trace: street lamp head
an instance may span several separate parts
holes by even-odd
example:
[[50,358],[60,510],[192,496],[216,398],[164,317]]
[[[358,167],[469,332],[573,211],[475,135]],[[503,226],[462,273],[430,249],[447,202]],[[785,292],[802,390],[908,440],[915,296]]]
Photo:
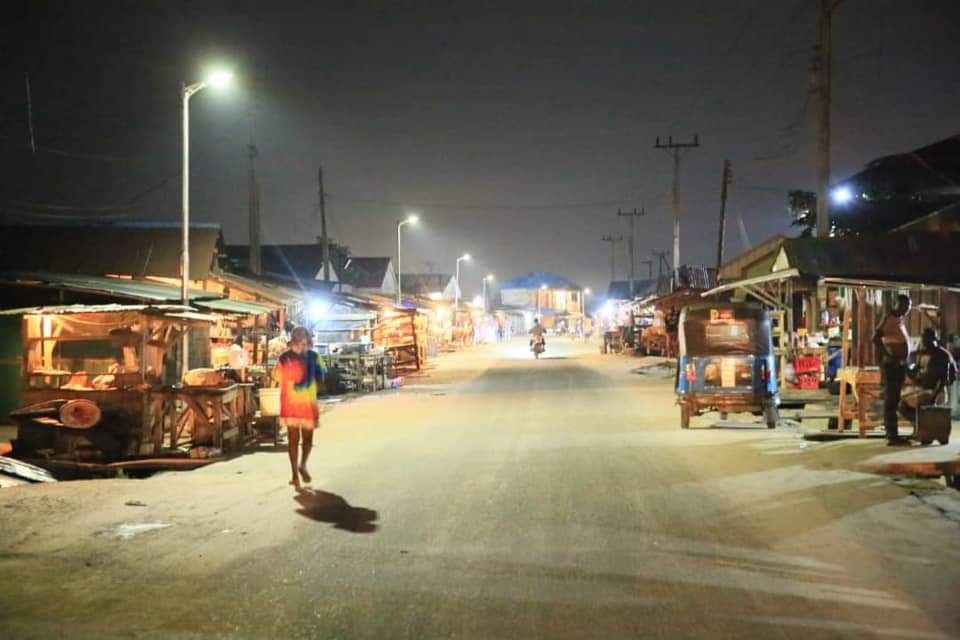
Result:
[[542,284],[540,287],[541,290],[546,290],[548,288],[546,284]]
[[210,86],[217,89],[225,88],[233,83],[234,77],[232,71],[222,68],[212,69],[208,74],[205,81]]
[[469,261],[471,260],[471,256],[469,253],[465,253],[461,258],[461,260]]
[[406,221],[408,223],[414,225],[418,224],[419,220],[419,216],[416,213],[412,213],[407,216]]
[[494,275],[492,274],[487,274],[484,279],[487,281],[493,281],[494,279]]
[[592,293],[590,288],[588,288],[584,289],[584,295],[589,295]]

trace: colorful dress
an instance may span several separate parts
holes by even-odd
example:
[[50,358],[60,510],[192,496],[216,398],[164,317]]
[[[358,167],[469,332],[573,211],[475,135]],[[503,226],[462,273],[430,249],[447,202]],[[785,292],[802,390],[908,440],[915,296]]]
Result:
[[325,370],[322,360],[315,351],[306,351],[300,355],[289,349],[281,355],[275,368],[273,375],[280,388],[280,424],[289,428],[293,427],[312,431],[317,425],[319,416],[318,401],[318,382],[324,380]]

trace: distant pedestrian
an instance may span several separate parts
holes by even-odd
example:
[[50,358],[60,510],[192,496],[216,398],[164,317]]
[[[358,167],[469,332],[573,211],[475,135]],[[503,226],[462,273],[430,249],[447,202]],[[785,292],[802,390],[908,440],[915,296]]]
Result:
[[899,294],[894,309],[886,316],[875,332],[874,343],[880,356],[882,382],[884,390],[884,426],[889,446],[909,444],[909,440],[900,437],[898,431],[898,411],[907,370],[907,362],[910,355],[910,342],[904,319],[911,309],[911,301],[908,295]]
[[[313,444],[313,433],[319,422],[318,385],[324,378],[325,371],[322,361],[317,353],[310,349],[311,339],[309,331],[303,327],[297,327],[292,331],[288,349],[280,357],[273,373],[274,382],[280,387],[280,425],[286,427],[288,436],[288,451],[292,474],[290,484],[299,489],[301,479],[307,483],[311,482],[311,477],[307,469],[307,463]],[[302,448],[298,462],[298,450],[302,443]]]

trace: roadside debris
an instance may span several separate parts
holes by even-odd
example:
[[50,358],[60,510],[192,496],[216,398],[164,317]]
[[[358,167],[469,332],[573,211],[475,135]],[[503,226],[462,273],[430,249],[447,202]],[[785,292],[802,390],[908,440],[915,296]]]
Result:
[[116,538],[124,540],[128,540],[142,533],[166,528],[172,526],[169,524],[156,522],[154,523],[125,523],[118,526],[113,532]]

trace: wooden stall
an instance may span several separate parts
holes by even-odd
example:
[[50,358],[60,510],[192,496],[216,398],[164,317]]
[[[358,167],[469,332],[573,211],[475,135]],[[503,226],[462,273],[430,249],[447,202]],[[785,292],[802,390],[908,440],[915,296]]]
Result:
[[2,315],[22,316],[23,389],[17,409],[11,414],[19,424],[13,455],[40,464],[107,463],[123,459],[191,455],[204,458],[212,451],[241,446],[253,412],[252,386],[226,382],[212,370],[189,371],[183,384],[177,378],[178,345],[183,334],[209,327],[217,318],[177,305],[77,305],[4,311]]
[[421,369],[426,364],[427,320],[425,314],[418,313],[417,309],[395,308],[383,312],[379,321],[373,331],[372,337],[374,344],[382,348],[391,358],[391,367],[394,373]]

